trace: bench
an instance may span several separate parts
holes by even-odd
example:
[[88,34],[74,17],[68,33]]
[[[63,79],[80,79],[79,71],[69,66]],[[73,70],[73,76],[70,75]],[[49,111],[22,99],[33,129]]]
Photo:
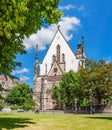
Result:
[[25,111],[21,109],[16,112],[23,112]]

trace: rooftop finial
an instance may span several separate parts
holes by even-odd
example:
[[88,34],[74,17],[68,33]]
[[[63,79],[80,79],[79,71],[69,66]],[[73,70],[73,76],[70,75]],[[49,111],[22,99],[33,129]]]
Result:
[[82,47],[84,47],[84,36],[82,36]]
[[60,25],[58,23],[57,27],[59,31],[60,28]]

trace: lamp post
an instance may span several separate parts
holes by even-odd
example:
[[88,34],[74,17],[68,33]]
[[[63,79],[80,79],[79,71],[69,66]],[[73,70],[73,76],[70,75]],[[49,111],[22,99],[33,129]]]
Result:
[[75,114],[77,114],[77,98],[75,98]]

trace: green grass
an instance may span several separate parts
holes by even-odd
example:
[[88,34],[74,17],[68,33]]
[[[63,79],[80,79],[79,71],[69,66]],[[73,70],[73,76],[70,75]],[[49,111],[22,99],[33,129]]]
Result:
[[65,114],[35,114],[17,113],[0,113],[0,130],[112,130],[112,116],[102,115],[83,115]]

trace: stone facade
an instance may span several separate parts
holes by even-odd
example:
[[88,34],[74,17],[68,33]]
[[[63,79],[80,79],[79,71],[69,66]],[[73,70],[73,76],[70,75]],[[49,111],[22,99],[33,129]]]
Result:
[[0,85],[3,86],[1,87],[5,89],[1,91],[1,95],[4,99],[5,98],[9,91],[13,88],[20,84],[22,84],[22,82],[17,82],[17,81],[12,79],[7,76],[8,77],[2,76],[0,76]]
[[59,28],[58,29],[55,35],[47,52],[41,64],[38,61],[38,45],[36,45],[36,53],[34,69],[33,92],[33,97],[36,101],[38,105],[38,108],[42,110],[53,109],[56,107],[56,101],[52,99],[52,89],[53,85],[57,85],[61,81],[62,75],[72,69],[72,71],[73,69],[76,73],[80,67],[85,67],[85,61],[86,59],[84,49],[84,37],[82,37],[82,43],[79,43],[77,46],[77,51],[75,52],[73,52],[71,48],[69,46],[65,38],[61,32]]

